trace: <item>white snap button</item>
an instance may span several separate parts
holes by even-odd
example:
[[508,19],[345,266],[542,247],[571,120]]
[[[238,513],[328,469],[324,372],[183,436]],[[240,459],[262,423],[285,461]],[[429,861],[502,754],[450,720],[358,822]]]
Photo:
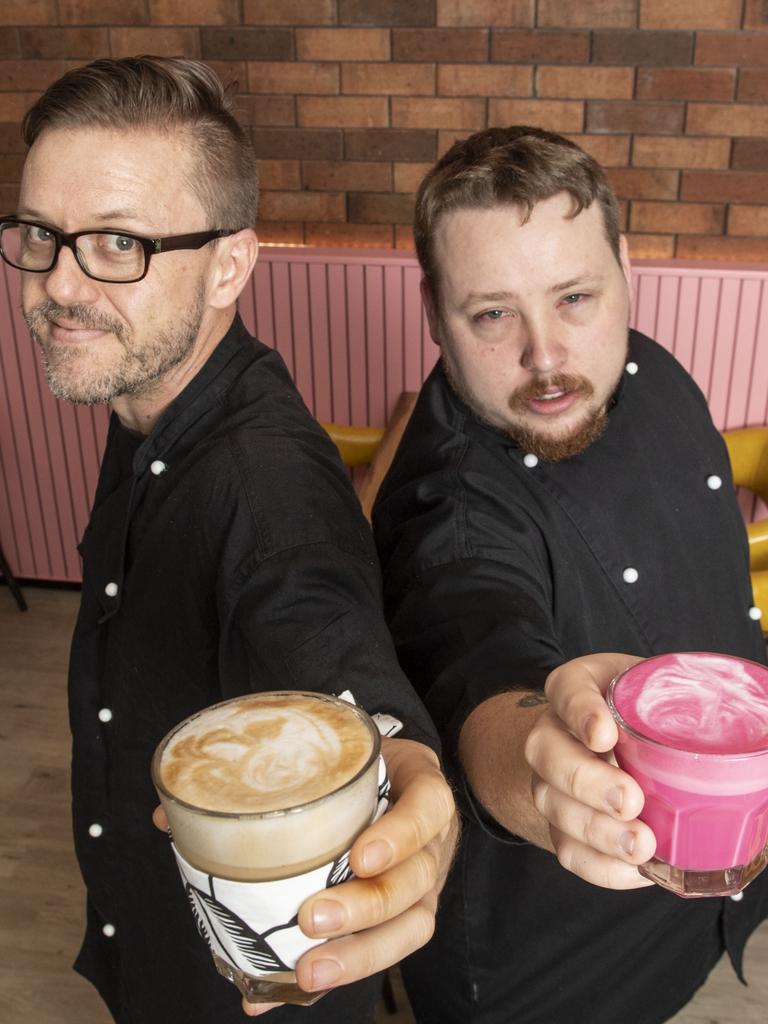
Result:
[[631,361],[626,364],[625,368],[627,373],[633,375],[637,374],[639,368],[637,362]]
[[622,574],[623,580],[627,583],[632,584],[636,582],[639,578],[639,574],[638,570],[632,567],[629,567],[624,570]]
[[722,484],[722,479],[718,475],[714,474],[708,477],[706,482],[708,487],[712,490],[717,490],[721,488]]
[[90,837],[94,838],[99,838],[103,833],[103,827],[98,823],[94,823],[89,826],[88,831]]
[[155,460],[150,464],[150,469],[153,474],[157,476],[161,475],[167,469],[166,465],[163,461],[159,460]]
[[751,606],[748,613],[750,618],[754,621],[759,621],[762,617],[762,611],[759,607]]
[[740,902],[744,897],[744,892],[739,892],[731,895],[730,898],[735,902]]
[[114,936],[116,932],[116,929],[114,925],[110,923],[106,923],[102,928],[102,932],[105,937],[110,938]]
[[117,583],[113,582],[109,582],[105,587],[105,594],[110,597],[113,597],[117,596],[119,588]]
[[528,468],[532,468],[536,467],[539,461],[538,457],[532,453],[528,453],[524,456],[523,461],[524,465]]
[[99,710],[98,715],[99,720],[103,723],[108,723],[112,720],[113,716],[111,709],[107,708],[103,708]]

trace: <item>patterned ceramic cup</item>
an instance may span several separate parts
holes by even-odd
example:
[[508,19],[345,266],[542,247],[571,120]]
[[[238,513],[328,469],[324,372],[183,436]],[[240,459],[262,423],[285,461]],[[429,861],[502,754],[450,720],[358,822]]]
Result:
[[319,993],[306,993],[297,986],[294,969],[297,959],[320,940],[308,939],[297,926],[297,910],[306,897],[351,877],[347,854],[354,840],[386,807],[386,775],[380,753],[380,732],[366,712],[345,700],[318,693],[280,691],[243,696],[211,707],[182,722],[161,741],[152,761],[152,777],[169,820],[174,852],[199,930],[209,944],[217,970],[235,984],[250,1002],[287,1002],[307,1005],[319,998]]

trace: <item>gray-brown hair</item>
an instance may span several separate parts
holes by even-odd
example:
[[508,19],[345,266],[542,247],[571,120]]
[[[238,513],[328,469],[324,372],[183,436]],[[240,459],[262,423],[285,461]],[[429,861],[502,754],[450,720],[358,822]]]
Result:
[[53,83],[28,111],[21,126],[24,139],[30,147],[46,129],[89,127],[123,130],[181,131],[188,135],[193,169],[188,182],[209,217],[211,229],[237,230],[254,226],[257,217],[258,189],[255,158],[251,142],[233,115],[231,103],[218,76],[203,63],[192,59],[141,56],[122,59],[101,59],[70,71]]
[[536,204],[564,191],[573,198],[573,217],[597,200],[602,212],[606,236],[616,258],[620,260],[618,202],[605,174],[596,161],[572,142],[557,134],[530,126],[511,126],[486,129],[454,144],[422,181],[416,200],[414,231],[416,250],[425,277],[436,298],[439,283],[434,254],[434,236],[439,219],[447,211],[464,208],[487,208],[499,204],[517,205],[523,209],[526,220]]

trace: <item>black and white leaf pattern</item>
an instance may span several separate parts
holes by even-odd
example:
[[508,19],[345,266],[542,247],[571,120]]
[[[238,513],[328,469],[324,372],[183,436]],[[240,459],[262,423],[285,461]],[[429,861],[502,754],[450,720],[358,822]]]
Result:
[[[225,936],[234,944],[244,959],[257,971],[287,971],[291,969],[277,955],[263,936],[251,929],[247,923],[213,897],[188,883],[187,892],[200,931],[211,949],[231,961],[231,957],[227,951],[228,944]],[[295,916],[290,922],[270,929],[268,935],[295,926],[296,920]]]
[[353,873],[349,863],[349,851],[333,862],[326,881],[326,889],[337,885],[353,877]]

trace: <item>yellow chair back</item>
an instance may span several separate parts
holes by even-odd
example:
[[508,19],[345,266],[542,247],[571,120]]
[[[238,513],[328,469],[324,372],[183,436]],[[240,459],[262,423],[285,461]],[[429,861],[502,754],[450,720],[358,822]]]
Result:
[[325,422],[320,423],[336,445],[345,465],[351,468],[364,465],[369,467],[358,487],[358,494],[364,515],[370,521],[373,503],[379,487],[388,469],[418,397],[415,392],[402,392],[398,398],[387,428],[363,427]]
[[[746,428],[724,432],[723,436],[728,449],[735,485],[752,491],[768,504],[768,426]],[[747,524],[754,605],[763,610],[762,625],[763,632],[768,638],[768,518]]]
[[[768,426],[764,427],[752,427],[724,432],[723,436],[728,448],[735,485],[746,488],[759,496],[768,505]],[[747,524],[750,548],[750,565],[753,572],[760,570],[768,570],[768,518]],[[766,618],[768,621],[768,606],[766,606]]]
[[346,466],[351,468],[371,463],[384,434],[384,428],[362,427],[325,422],[320,425],[325,429],[338,448],[342,460]]

